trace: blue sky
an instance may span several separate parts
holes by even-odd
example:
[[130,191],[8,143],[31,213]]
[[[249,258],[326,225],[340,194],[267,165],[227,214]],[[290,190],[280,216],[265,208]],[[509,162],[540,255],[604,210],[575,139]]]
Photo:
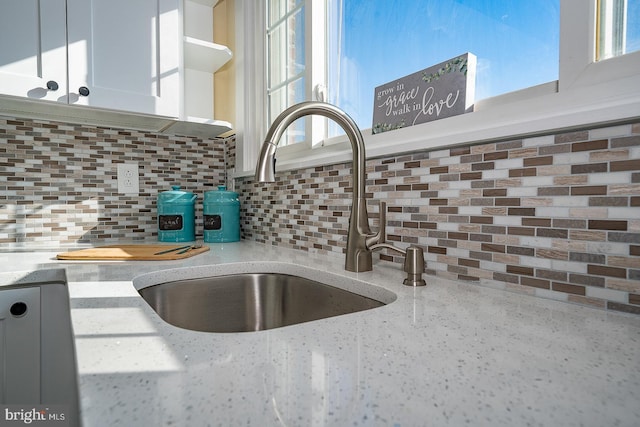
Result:
[[411,1],[403,0],[343,0],[345,31],[342,47],[340,97],[339,104],[363,127],[371,127],[373,96],[375,87],[421,70],[466,52],[474,53],[478,59],[476,86],[476,100],[555,80],[558,78],[559,32],[559,0],[502,1],[498,0],[457,0],[452,2],[440,0]]

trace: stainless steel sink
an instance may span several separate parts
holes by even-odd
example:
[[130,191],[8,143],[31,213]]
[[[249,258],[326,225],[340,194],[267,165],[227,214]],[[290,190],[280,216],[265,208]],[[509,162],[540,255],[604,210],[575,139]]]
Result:
[[208,332],[244,332],[265,330],[361,311],[383,306],[382,302],[338,288],[297,276],[278,273],[246,273],[170,282],[143,288],[138,291],[148,304],[168,323],[186,329]]

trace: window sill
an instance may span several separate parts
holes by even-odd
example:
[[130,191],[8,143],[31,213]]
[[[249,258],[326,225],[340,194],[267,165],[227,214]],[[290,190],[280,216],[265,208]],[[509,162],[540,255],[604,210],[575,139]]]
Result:
[[[368,159],[417,151],[428,151],[456,146],[514,139],[550,134],[590,127],[608,126],[640,120],[640,76],[627,67],[620,67],[622,75],[617,75],[603,83],[586,85],[578,84],[558,92],[556,82],[477,102],[474,112],[379,134],[372,135],[370,129],[363,130]],[[281,171],[320,166],[351,161],[352,153],[345,136],[330,139],[321,147],[282,147],[278,149],[276,170]],[[238,170],[233,176],[240,177],[252,175],[255,165],[246,165],[245,170]],[[635,54],[623,60],[635,64],[639,62],[640,55]]]

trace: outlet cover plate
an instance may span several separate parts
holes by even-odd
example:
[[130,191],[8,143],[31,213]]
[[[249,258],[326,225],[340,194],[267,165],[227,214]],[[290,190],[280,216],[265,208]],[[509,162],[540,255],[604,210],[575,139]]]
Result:
[[138,163],[125,163],[123,164],[117,164],[117,174],[118,192],[123,194],[138,195],[139,193],[139,168]]

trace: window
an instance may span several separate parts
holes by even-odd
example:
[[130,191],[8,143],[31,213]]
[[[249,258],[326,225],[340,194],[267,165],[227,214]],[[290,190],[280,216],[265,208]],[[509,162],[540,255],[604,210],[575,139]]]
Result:
[[[601,123],[608,124],[640,118],[640,0],[533,0],[525,2],[468,0],[431,1],[427,0],[266,0],[236,3],[243,21],[239,26],[243,48],[237,51],[240,59],[244,57],[243,80],[239,95],[244,99],[244,112],[237,117],[238,141],[241,174],[254,169],[260,144],[272,119],[288,105],[304,100],[311,100],[318,85],[325,84],[329,102],[336,104],[352,116],[363,130],[368,157],[534,134]],[[373,94],[375,87],[466,52],[478,55],[475,112],[371,136]],[[286,142],[306,142],[278,149],[278,169],[310,166],[351,159],[349,147],[335,126],[308,119],[293,129]],[[310,145],[309,134],[323,144]],[[259,76],[269,76],[263,85]],[[299,37],[301,30],[306,34],[304,41]],[[404,33],[404,27],[416,30]]]
[[597,9],[597,18],[596,51],[598,60],[608,59],[613,57],[640,50],[640,0],[598,0]]
[[[329,32],[330,45],[328,75],[328,101],[346,110],[361,128],[371,128],[372,122],[374,88],[470,51],[477,57],[476,99],[483,99],[548,82],[558,80],[559,36],[559,0],[500,1],[486,0],[429,0],[421,1],[391,0],[384,1],[358,0],[328,0],[329,18],[335,29]],[[337,135],[333,127],[329,136]]]
[[[305,42],[305,8],[303,0],[269,0],[267,4],[267,26],[266,30],[267,40],[267,86],[266,90],[268,99],[267,122],[271,123],[280,112],[290,106],[308,99],[305,88],[306,73]],[[305,141],[305,130],[304,121],[298,121],[287,130],[281,143],[287,145]]]

